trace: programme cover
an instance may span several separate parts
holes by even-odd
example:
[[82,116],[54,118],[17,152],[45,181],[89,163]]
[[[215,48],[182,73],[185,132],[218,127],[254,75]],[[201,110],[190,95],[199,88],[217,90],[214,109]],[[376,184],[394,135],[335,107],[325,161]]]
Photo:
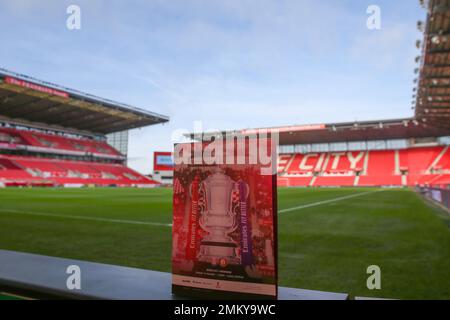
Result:
[[[172,256],[173,282],[173,292],[177,294],[204,297],[257,298],[261,297],[277,298],[277,281],[276,176],[272,173],[263,172],[262,167],[268,164],[249,163],[248,152],[246,164],[206,164],[211,162],[204,158],[200,161],[180,164],[180,155],[175,152],[173,210],[173,249]],[[201,147],[204,151],[208,144],[202,143]],[[189,145],[194,150],[194,145],[199,148],[199,143]],[[274,161],[275,155],[270,153],[271,161]]]

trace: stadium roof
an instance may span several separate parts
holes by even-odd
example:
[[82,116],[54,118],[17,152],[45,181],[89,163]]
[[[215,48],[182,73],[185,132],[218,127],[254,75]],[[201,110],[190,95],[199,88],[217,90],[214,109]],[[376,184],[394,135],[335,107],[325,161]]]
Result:
[[[445,128],[428,126],[412,118],[406,119],[399,119],[372,121],[351,122],[326,124],[300,125],[254,129],[248,129],[233,131],[225,131],[220,134],[251,134],[269,132],[279,132],[280,145],[340,142],[375,140],[400,139],[433,137],[446,136],[450,135],[450,127]],[[211,140],[210,136],[214,136],[217,132],[204,133],[203,139]],[[188,137],[198,140],[201,139],[199,135],[193,134],[188,135]]]
[[[418,84],[417,88],[413,88],[416,92],[413,97],[415,100],[415,115],[417,119],[435,126],[444,127],[450,127],[450,0],[430,0],[427,7],[428,13],[425,25],[419,21],[418,28],[424,31],[424,38],[422,48],[422,57],[416,59],[421,61],[420,67],[415,70],[419,74],[419,78],[415,80]],[[425,6],[427,1],[421,0],[421,3]],[[419,48],[422,43],[419,40],[417,44]]]
[[19,74],[0,68],[0,115],[2,120],[27,123],[39,123],[98,134],[107,134],[167,122],[169,117],[127,105],[56,85]]

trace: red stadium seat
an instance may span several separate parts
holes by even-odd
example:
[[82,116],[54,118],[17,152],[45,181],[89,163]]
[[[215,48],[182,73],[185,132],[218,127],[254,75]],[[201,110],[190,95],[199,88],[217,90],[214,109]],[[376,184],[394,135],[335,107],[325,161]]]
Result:
[[[132,170],[121,164],[108,164],[97,162],[60,160],[49,158],[40,158],[24,155],[0,155],[0,182],[6,186],[43,185],[62,185],[66,184],[79,185],[117,185],[121,186],[142,185],[154,185],[158,183]],[[97,158],[112,158],[120,161],[124,159],[123,155],[105,142],[89,139],[80,139],[64,136],[33,131],[19,130],[11,128],[0,128],[0,149],[9,150],[16,150],[20,154],[24,151],[38,153],[42,156],[49,153],[76,156],[93,156]]]
[[93,185],[119,185],[123,186],[142,185],[154,185],[158,183],[148,178],[121,164],[108,164],[92,162],[71,161],[63,160],[47,159],[19,156],[10,156],[2,155],[0,158],[0,179],[4,182],[13,182],[18,180],[27,182],[31,182],[44,179],[58,185],[70,184]]
[[26,131],[9,128],[0,128],[0,144],[10,144],[25,147],[34,151],[43,151],[44,149],[47,151],[52,151],[59,153],[76,154],[90,154],[101,157],[101,156],[110,157],[119,157],[123,155],[105,142],[103,141],[84,139],[69,138],[69,137],[33,131]]
[[283,154],[279,156],[278,181],[280,186],[401,186],[422,184],[437,185],[448,184],[450,175],[450,147],[417,147],[401,150],[338,152],[299,154]]

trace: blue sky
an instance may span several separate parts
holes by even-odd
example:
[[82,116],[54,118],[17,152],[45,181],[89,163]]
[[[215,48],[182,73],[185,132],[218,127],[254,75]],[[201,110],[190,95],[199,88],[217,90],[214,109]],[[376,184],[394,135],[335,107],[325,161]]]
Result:
[[[170,116],[171,123],[132,131],[130,138],[130,166],[142,172],[151,172],[153,150],[170,150],[172,131],[179,129],[193,130],[193,121],[202,121],[204,129],[226,129],[408,117],[412,115],[411,102],[415,63],[414,58],[420,53],[414,42],[422,37],[416,27],[417,20],[425,20],[425,12],[415,0],[384,1],[368,0],[147,0],[45,0],[0,0],[0,66],[45,80]],[[71,31],[66,28],[66,9],[71,3],[81,7],[81,30]],[[369,30],[366,26],[368,5],[378,5],[381,10],[381,30]]]

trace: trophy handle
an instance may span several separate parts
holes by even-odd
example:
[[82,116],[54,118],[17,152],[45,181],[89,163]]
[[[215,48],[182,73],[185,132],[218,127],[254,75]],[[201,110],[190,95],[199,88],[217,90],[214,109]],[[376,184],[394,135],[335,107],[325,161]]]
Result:
[[[199,224],[203,230],[205,230],[204,221],[204,209],[205,205],[204,204],[200,207],[199,205],[200,215],[199,220]],[[204,181],[202,181],[199,185],[199,190],[202,190],[198,193],[203,193],[203,197],[205,197],[204,188]],[[206,201],[205,199],[204,201]]]
[[250,189],[247,183],[245,183],[246,193],[246,197],[245,197],[247,200],[249,195]]
[[190,198],[192,199],[192,188],[193,184],[191,183],[189,186],[188,190]]
[[232,228],[230,232],[228,233],[231,233],[235,231],[239,225],[239,223],[237,219],[234,219]]
[[236,217],[237,213],[234,209],[233,211],[233,194],[236,189],[237,189],[238,183],[234,181],[232,191],[229,197],[230,201],[229,202],[229,208],[228,212],[229,212]]

